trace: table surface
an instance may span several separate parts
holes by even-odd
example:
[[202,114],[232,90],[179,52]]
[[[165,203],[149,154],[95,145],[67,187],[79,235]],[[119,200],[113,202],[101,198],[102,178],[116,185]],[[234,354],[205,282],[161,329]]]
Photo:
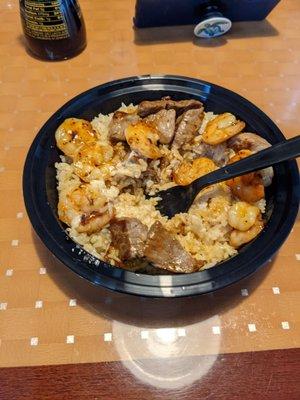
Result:
[[132,26],[134,0],[82,0],[81,5],[87,26],[88,46],[82,54],[67,61],[53,63],[40,61],[29,56],[24,47],[19,18],[18,1],[3,0],[1,4],[0,45],[0,130],[0,368],[0,399],[91,399],[118,398],[139,399],[169,399],[173,397],[184,399],[300,399],[300,391],[300,224],[298,219],[288,239],[274,259],[254,276],[216,294],[190,299],[168,300],[146,299],[122,295],[93,287],[72,273],[54,259],[33,232],[23,204],[21,185],[23,163],[30,144],[41,126],[57,108],[77,94],[93,86],[125,76],[165,73],[189,76],[209,81],[233,90],[255,103],[275,121],[288,138],[299,133],[300,93],[300,0],[283,0],[265,21],[236,23],[226,36],[206,41],[194,39],[192,27],[153,28],[135,32]]

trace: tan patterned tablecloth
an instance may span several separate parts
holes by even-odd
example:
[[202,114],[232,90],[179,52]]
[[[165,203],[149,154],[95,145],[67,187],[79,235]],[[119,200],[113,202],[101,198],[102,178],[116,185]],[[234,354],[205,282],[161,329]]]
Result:
[[0,366],[10,366],[92,362],[111,360],[128,360],[133,371],[138,369],[133,360],[150,357],[167,357],[182,355],[211,354],[300,347],[300,224],[298,220],[289,238],[273,261],[253,277],[218,294],[192,299],[182,299],[175,302],[143,299],[113,293],[91,286],[59,264],[38,240],[32,229],[24,208],[21,189],[22,168],[27,151],[39,128],[57,108],[77,94],[91,87],[107,81],[127,76],[150,73],[163,73],[190,76],[213,82],[238,92],[264,110],[279,126],[288,138],[299,134],[300,94],[300,2],[296,0],[283,0],[265,21],[234,24],[232,31],[224,37],[208,41],[194,40],[191,27],[165,28],[135,32],[132,27],[134,0],[115,0],[81,1],[88,32],[88,47],[82,54],[71,60],[55,63],[39,61],[29,56],[24,49],[19,18],[18,2],[14,0],[3,0],[1,4],[0,45],[0,236]]

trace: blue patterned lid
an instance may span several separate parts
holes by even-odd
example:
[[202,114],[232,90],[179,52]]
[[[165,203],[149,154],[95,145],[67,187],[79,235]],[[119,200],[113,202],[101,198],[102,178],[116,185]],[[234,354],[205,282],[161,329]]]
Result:
[[218,16],[214,17],[211,17],[201,21],[194,29],[194,33],[197,37],[206,38],[210,38],[220,36],[228,32],[232,25],[231,21],[229,19],[222,16]]

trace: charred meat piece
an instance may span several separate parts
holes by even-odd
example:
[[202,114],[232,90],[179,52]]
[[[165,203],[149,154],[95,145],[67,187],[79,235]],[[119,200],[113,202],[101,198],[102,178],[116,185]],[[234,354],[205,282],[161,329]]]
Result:
[[113,115],[112,119],[109,126],[109,137],[111,140],[120,141],[125,141],[125,130],[130,124],[134,124],[138,122],[140,118],[137,114],[133,113],[128,113],[121,111],[116,111]]
[[185,100],[175,101],[170,99],[170,97],[164,97],[160,100],[148,101],[143,101],[138,105],[138,109],[137,114],[143,118],[151,114],[155,114],[156,113],[163,109],[175,109],[177,116],[190,109],[203,108],[202,102],[193,99],[189,100]]
[[184,249],[176,238],[164,228],[160,222],[156,221],[151,227],[149,231],[144,252],[144,256],[156,267],[177,273],[189,273],[197,271],[203,264],[195,259]]
[[117,219],[111,222],[110,227],[111,234],[112,238],[112,244],[119,252],[119,256],[122,261],[137,258],[143,257],[145,243],[147,238],[148,228],[137,219],[135,218],[124,218],[122,219]]
[[202,113],[204,109],[203,105],[200,101],[192,99],[190,100],[184,100],[176,101],[170,100],[167,104],[167,109],[174,109],[176,112],[177,116],[181,115],[183,112],[194,109],[200,109]]
[[191,109],[185,112],[179,117],[178,117],[176,122],[177,126],[175,133],[173,144],[174,147],[181,148],[182,145],[191,142],[196,135],[200,127],[201,123],[203,119],[203,109]]
[[149,101],[143,101],[138,105],[138,109],[137,112],[139,116],[143,118],[148,116],[148,115],[157,113],[158,112],[163,109],[166,109],[167,104],[167,100],[163,98],[161,100]]
[[167,144],[171,142],[173,138],[175,131],[175,127],[176,113],[174,109],[167,110],[163,109],[156,113],[157,114],[152,114],[145,118],[144,120],[146,123],[151,125],[158,131],[160,144]]

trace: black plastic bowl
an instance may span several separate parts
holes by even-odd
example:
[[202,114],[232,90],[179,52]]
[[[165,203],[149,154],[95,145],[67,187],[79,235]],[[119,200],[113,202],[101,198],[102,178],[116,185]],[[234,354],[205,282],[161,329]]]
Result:
[[208,270],[191,274],[154,276],[129,272],[105,263],[91,256],[74,243],[67,235],[57,216],[57,195],[54,163],[59,160],[59,153],[56,147],[54,135],[56,129],[67,117],[76,117],[90,120],[100,113],[107,114],[119,108],[122,102],[136,104],[144,100],[153,100],[168,95],[175,99],[197,98],[204,103],[206,111],[212,111],[216,113],[231,112],[247,124],[246,131],[257,132],[273,144],[284,140],[284,136],[272,121],[258,108],[242,97],[224,88],[199,80],[175,76],[140,76],[114,81],[94,88],[79,95],[67,103],[50,118],[38,133],[29,151],[24,168],[23,187],[26,208],[33,227],[41,239],[51,252],[68,267],[81,276],[96,285],[100,285],[113,290],[137,295],[159,297],[172,297],[196,295],[214,291],[238,281],[254,272],[268,261],[277,251],[287,237],[296,218],[298,207],[299,179],[296,162],[292,161],[279,164],[274,169],[275,173],[272,186],[267,193],[267,215],[268,221],[262,233],[253,241],[241,249],[238,255],[227,260]]

